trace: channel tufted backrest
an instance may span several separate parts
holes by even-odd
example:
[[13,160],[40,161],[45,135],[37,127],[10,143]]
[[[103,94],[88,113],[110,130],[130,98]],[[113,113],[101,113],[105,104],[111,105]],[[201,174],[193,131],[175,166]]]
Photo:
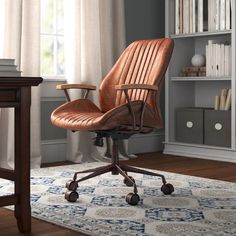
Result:
[[[100,106],[102,111],[106,112],[119,105],[126,103],[125,95],[120,91],[115,91],[115,85],[124,84],[143,84],[156,85],[159,87],[166,71],[172,53],[173,47],[173,40],[168,38],[162,38],[164,39],[145,40],[137,41],[131,44],[127,47],[111,70],[104,79],[100,87],[99,95],[100,99]],[[130,90],[129,92],[132,101],[135,100],[143,100],[147,91],[141,90]],[[159,112],[159,104],[155,104],[160,100],[155,96],[159,96],[159,92],[157,94],[150,97],[148,104],[152,107],[154,111]]]

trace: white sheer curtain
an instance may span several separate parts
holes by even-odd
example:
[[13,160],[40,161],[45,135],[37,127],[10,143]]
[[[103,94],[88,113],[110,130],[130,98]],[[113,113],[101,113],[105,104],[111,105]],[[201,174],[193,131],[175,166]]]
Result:
[[[66,60],[66,77],[68,83],[88,83],[96,85],[98,89],[104,76],[112,66],[117,58],[123,50],[125,46],[124,8],[124,0],[71,0],[69,5],[66,0],[65,7],[65,30]],[[91,158],[97,159],[99,153],[92,143],[92,137],[90,133],[86,132],[75,132],[77,133],[68,132],[68,154],[67,159],[76,162],[87,161],[91,161]],[[97,97],[97,92],[91,92],[90,97],[96,104],[98,104]],[[71,93],[72,98],[76,98],[80,95],[78,90]]]
[[[0,11],[1,15],[0,28],[0,58],[12,58],[16,59],[16,63],[21,71],[23,76],[40,76],[40,0],[0,0]],[[14,114],[13,109],[0,109],[0,163],[1,167],[10,168],[14,168]],[[40,110],[39,87],[33,87],[32,90],[31,117],[31,167],[35,168],[39,167],[41,162],[40,147]]]

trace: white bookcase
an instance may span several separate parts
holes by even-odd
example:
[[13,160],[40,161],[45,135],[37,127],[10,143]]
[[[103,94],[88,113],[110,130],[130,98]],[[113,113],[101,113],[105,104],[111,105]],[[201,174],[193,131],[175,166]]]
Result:
[[[166,36],[174,39],[175,45],[171,61],[166,74],[165,93],[165,99],[166,103],[165,112],[165,137],[164,154],[173,154],[173,155],[225,161],[236,162],[236,109],[235,105],[236,93],[236,25],[236,2],[232,0],[232,29],[223,31],[211,32],[198,32],[190,34],[175,34],[175,0],[165,0]],[[231,147],[223,147],[177,142],[175,133],[176,131],[176,110],[180,108],[189,107],[214,107],[214,99],[215,95],[220,93],[222,88],[232,88],[231,121]],[[227,41],[231,43],[232,66],[231,77],[180,77],[179,74],[182,68],[191,64],[191,59],[193,55],[198,53],[205,54],[205,47],[209,40],[214,40],[220,43]]]

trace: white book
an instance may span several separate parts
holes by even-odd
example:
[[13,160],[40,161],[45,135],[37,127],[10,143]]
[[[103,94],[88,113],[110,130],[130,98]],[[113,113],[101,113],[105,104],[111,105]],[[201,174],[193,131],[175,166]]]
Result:
[[225,0],[226,2],[225,9],[226,7],[225,11],[226,13],[225,25],[225,29],[228,30],[230,29],[230,14],[231,16],[230,11],[230,0]]
[[230,27],[232,30],[232,10],[233,4],[232,0],[230,2],[230,17],[231,15],[230,20]]
[[214,0],[216,1],[215,5],[216,3],[216,12],[215,15],[216,13],[215,18],[215,29],[216,31],[220,30],[220,0]]
[[17,66],[15,65],[1,65],[0,63],[0,71],[17,71]]
[[178,34],[176,35],[180,34],[180,9],[179,0],[175,0],[175,34]]
[[218,50],[218,62],[219,68],[218,75],[219,77],[224,75],[222,74],[223,72],[224,62],[222,65],[223,59],[222,61],[222,56],[221,52],[222,54],[221,48],[221,44],[219,44],[218,47],[219,47]]
[[222,59],[223,54],[222,56],[221,52],[222,54],[221,48],[221,44],[218,44],[217,47],[217,60],[218,72],[217,76],[223,76],[222,74],[223,70],[223,66],[224,62],[222,65],[223,60]]
[[208,0],[208,31],[212,31],[212,17],[213,19],[212,15],[213,17],[212,8],[212,0]]
[[217,13],[216,14],[217,10],[216,1],[215,0],[211,0],[212,4],[212,11],[211,9],[212,13],[212,20],[211,25],[212,23],[211,27],[211,31],[216,31],[216,21],[217,21],[216,17]]
[[193,21],[192,19],[192,25],[193,33],[197,32],[196,31],[196,0],[192,0],[192,17]]
[[225,62],[225,46],[226,45],[222,44],[220,46],[220,76],[225,76],[225,65],[224,60]]
[[0,71],[0,77],[20,77],[21,76],[21,72],[19,71]]
[[210,77],[210,64],[209,49],[209,45],[206,45],[206,76],[209,77]]
[[186,23],[186,28],[187,34],[190,33],[190,1],[188,0],[186,0],[186,21],[187,25]]
[[217,49],[215,48],[217,48],[217,44],[213,43],[215,44],[212,44],[212,76],[215,77],[216,77],[217,73],[216,64],[217,66],[216,57],[217,56],[216,53]]
[[209,58],[208,62],[209,61],[208,65],[209,75],[211,78],[212,74],[212,58],[211,60],[212,56],[212,40],[209,40],[208,43],[208,50],[209,48],[208,53],[208,60]]
[[14,65],[15,63],[15,59],[5,58],[0,58],[0,65]]
[[228,64],[229,66],[228,61],[227,59],[229,55],[228,46],[229,45],[225,45],[224,49],[225,49],[224,59],[225,69],[225,76],[230,76],[228,75],[229,71]]
[[180,30],[180,34],[183,34],[183,0],[179,0],[179,9],[180,13],[179,11],[180,20],[179,18]]
[[231,72],[231,68],[230,64],[231,60],[230,56],[230,52],[231,48],[230,50],[230,45],[225,45],[225,54],[224,58],[225,66],[225,76],[230,76]]
[[203,0],[198,0],[198,32],[203,32]]
[[189,0],[189,33],[193,33],[193,9],[192,8],[193,4],[193,0]]
[[215,76],[218,77],[220,76],[220,46],[219,44],[215,44]]
[[183,32],[184,34],[188,34],[190,32],[189,27],[189,9],[190,7],[189,8],[190,3],[189,5],[189,0],[183,0]]
[[226,4],[225,6],[225,0],[220,0],[220,30],[224,30],[226,29],[225,20],[226,20],[225,15],[226,12],[225,11],[226,9],[225,8]]
[[186,34],[186,0],[183,0],[183,34]]
[[216,42],[213,40],[208,40],[208,62],[209,60],[208,67],[209,65],[208,69],[209,73],[208,73],[210,77],[213,77],[214,75],[214,57],[213,44]]
[[212,46],[213,42],[214,41],[210,40],[208,42],[208,60],[209,58],[208,62],[209,61],[208,65],[208,69],[209,73],[208,73],[211,78],[212,74]]

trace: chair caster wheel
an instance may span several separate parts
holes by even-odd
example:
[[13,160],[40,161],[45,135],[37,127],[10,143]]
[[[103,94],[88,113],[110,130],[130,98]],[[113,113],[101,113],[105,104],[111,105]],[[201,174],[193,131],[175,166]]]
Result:
[[79,194],[75,191],[69,191],[65,193],[65,199],[70,202],[77,202],[75,201],[79,198]]
[[163,184],[161,188],[161,190],[165,195],[169,195],[174,192],[174,188],[172,184],[168,183],[167,184]]
[[76,191],[77,187],[78,187],[78,183],[76,181],[72,180],[68,181],[66,184],[66,188],[71,191]]
[[[133,185],[134,184],[127,179],[125,177],[123,182],[125,185],[130,187],[133,186]],[[133,177],[131,176],[127,176],[132,180],[135,184],[135,181]]]
[[137,205],[140,200],[140,198],[138,194],[134,193],[129,193],[126,197],[126,202],[131,205]]

